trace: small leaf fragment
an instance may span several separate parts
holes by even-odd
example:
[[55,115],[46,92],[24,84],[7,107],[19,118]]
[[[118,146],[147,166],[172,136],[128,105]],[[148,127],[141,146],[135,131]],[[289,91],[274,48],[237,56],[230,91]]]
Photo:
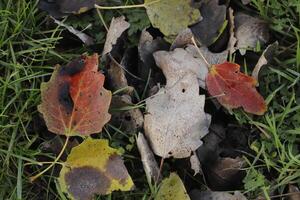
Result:
[[191,4],[191,0],[162,0],[154,2],[156,0],[145,0],[145,3],[148,16],[153,26],[159,29],[166,37],[170,39],[174,39],[181,31],[185,29],[190,25],[194,24],[200,20],[200,14],[199,10],[192,7]]
[[160,188],[154,200],[190,200],[183,183],[182,182],[179,176],[175,173],[171,173],[169,177],[164,179],[161,184]]
[[266,104],[263,98],[257,91],[255,87],[257,82],[254,78],[244,74],[240,72],[240,65],[233,63],[226,62],[222,64],[212,65],[209,73],[206,78],[206,84],[209,92],[212,96],[216,97],[220,104],[228,109],[232,109],[242,107],[246,112],[258,115],[263,115],[267,108]]
[[252,72],[252,77],[258,80],[259,74],[259,73],[261,69],[264,65],[268,64],[268,62],[272,60],[274,54],[278,47],[278,41],[275,42],[269,45],[268,46],[263,52],[257,63],[254,68]]
[[120,16],[122,17],[114,18],[111,21],[111,22],[106,38],[106,40],[103,51],[102,55],[107,55],[105,54],[110,53],[113,48],[113,44],[114,46],[116,44],[118,39],[122,34],[122,33],[130,27],[130,24],[126,21],[124,16]]
[[91,56],[82,56],[79,58],[75,59],[65,66],[56,66],[50,80],[46,83],[41,83],[41,90],[42,102],[38,107],[39,112],[42,113],[49,131],[58,134],[70,136],[77,135],[88,135],[99,132],[101,131],[103,126],[110,120],[110,115],[108,111],[111,99],[111,92],[103,88],[105,76],[98,71],[98,55],[96,54]]
[[141,133],[139,133],[137,139],[137,146],[141,156],[141,158],[143,165],[144,171],[145,171],[148,183],[154,183],[155,181],[159,181],[160,175],[160,173],[158,165],[156,161],[153,153],[149,146],[147,141],[143,134]]
[[72,199],[79,200],[91,200],[94,194],[105,195],[117,190],[127,191],[131,190],[134,185],[130,176],[129,175],[118,150],[109,147],[108,140],[100,139],[94,139],[88,138],[78,146],[72,149],[72,150],[61,170],[59,178],[59,183],[62,191],[67,193]]

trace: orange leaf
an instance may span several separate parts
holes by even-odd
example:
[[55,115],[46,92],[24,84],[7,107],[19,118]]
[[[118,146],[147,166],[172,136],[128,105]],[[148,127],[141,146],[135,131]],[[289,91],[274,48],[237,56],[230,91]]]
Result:
[[49,82],[41,84],[41,89],[42,103],[38,106],[38,110],[42,113],[49,130],[57,134],[72,136],[73,135],[87,135],[101,131],[103,126],[110,120],[110,115],[108,111],[111,99],[111,92],[103,88],[104,80],[105,79],[104,75],[97,71],[98,69],[98,55],[96,54],[90,56],[82,56],[72,61],[67,66],[56,66]]
[[210,95],[215,96],[222,105],[228,109],[231,109],[241,107],[247,112],[258,115],[263,115],[267,107],[265,102],[263,98],[257,91],[255,87],[257,82],[254,78],[244,74],[240,72],[240,65],[233,63],[226,62],[222,64],[213,65],[210,70],[206,78],[206,84]]

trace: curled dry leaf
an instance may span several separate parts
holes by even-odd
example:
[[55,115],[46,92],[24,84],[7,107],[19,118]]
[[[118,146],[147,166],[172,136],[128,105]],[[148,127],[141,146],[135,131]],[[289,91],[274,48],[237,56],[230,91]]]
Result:
[[199,10],[192,7],[191,4],[191,0],[162,0],[154,2],[156,0],[145,0],[145,3],[148,16],[153,26],[159,29],[169,40],[173,40],[181,31],[185,29],[190,25],[194,24],[200,20],[200,14]]
[[122,34],[122,33],[130,27],[130,25],[129,23],[125,21],[125,17],[124,16],[120,16],[122,17],[114,18],[112,20],[106,37],[106,41],[104,47],[102,55],[107,55],[105,54],[110,53],[113,48],[113,44],[114,46],[116,44],[118,39]]
[[88,138],[78,146],[73,148],[61,170],[59,178],[59,183],[62,191],[68,193],[69,197],[76,200],[88,200],[92,199],[94,194],[104,195],[116,190],[128,191],[132,189],[134,185],[130,176],[129,175],[118,150],[109,147],[108,140],[100,139],[94,139]]
[[[157,65],[162,69],[167,81],[167,85],[159,90],[158,93],[146,100],[146,106],[147,112],[144,124],[145,133],[153,149],[154,153],[164,158],[171,157],[180,158],[189,157],[192,151],[196,150],[202,143],[200,139],[207,133],[210,122],[210,116],[205,114],[204,110],[205,96],[203,95],[199,95],[199,86],[197,76],[194,72],[191,65],[185,63],[186,58],[181,56],[182,59],[178,60],[174,60],[176,53],[187,55],[183,49],[175,49],[174,52],[157,51],[154,55]],[[186,65],[187,69],[182,68]]]
[[70,136],[77,135],[91,135],[89,134],[100,132],[102,128],[110,119],[110,115],[108,111],[111,99],[111,92],[103,88],[105,76],[96,70],[98,70],[98,55],[96,54],[90,56],[82,56],[79,58],[74,60],[65,66],[56,66],[49,82],[41,84],[41,89],[42,103],[38,106],[38,110],[42,113],[47,126],[50,131],[58,134]]
[[263,115],[267,108],[266,104],[263,98],[257,91],[255,87],[257,82],[254,78],[244,74],[240,72],[240,65],[233,63],[225,62],[225,63],[212,66],[209,73],[206,78],[206,82],[209,93],[213,96],[217,98],[221,105],[222,105],[228,109],[232,109],[241,107],[247,112],[258,115]]
[[269,39],[269,32],[268,27],[266,22],[260,19],[247,15],[243,13],[239,13],[234,17],[235,21],[235,33],[237,40],[237,50],[238,48],[240,52],[243,56],[245,54],[247,49],[255,49],[259,43],[260,45],[264,45]]
[[161,184],[160,188],[157,194],[154,199],[155,200],[190,200],[183,183],[182,182],[179,176],[175,173],[171,173],[169,177],[164,179]]
[[143,164],[144,171],[145,171],[148,182],[149,183],[155,183],[152,181],[159,181],[160,173],[158,165],[156,161],[153,153],[149,146],[147,141],[142,133],[139,133],[137,139],[137,146],[141,156],[141,160]]
[[208,46],[212,44],[217,39],[220,34],[220,31],[226,21],[226,6],[224,5],[219,5],[219,0],[207,0],[201,5],[200,12],[203,18],[200,22],[192,26],[191,29],[193,33],[198,40],[201,44],[202,45]]
[[252,77],[258,80],[259,74],[259,73],[261,69],[264,65],[268,64],[268,62],[272,59],[274,54],[278,47],[278,42],[276,41],[268,46],[263,52],[256,65],[255,66],[254,70],[252,72]]

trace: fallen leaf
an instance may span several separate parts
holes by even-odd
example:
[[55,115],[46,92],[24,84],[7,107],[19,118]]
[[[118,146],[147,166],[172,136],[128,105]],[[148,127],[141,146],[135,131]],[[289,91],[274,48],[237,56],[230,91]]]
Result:
[[209,73],[206,78],[206,84],[210,95],[217,98],[221,105],[228,109],[232,109],[241,107],[247,112],[258,115],[263,115],[267,108],[266,104],[263,98],[257,91],[255,88],[257,81],[253,78],[240,72],[240,65],[233,63],[226,62],[222,64],[212,65]]
[[175,173],[171,173],[169,177],[164,179],[161,184],[159,190],[156,195],[154,199],[155,200],[190,200],[190,199],[182,182],[179,176]]
[[146,174],[147,179],[149,184],[151,183],[155,183],[155,181],[159,181],[160,173],[158,165],[156,161],[153,153],[149,146],[147,141],[142,133],[139,133],[137,139],[137,146],[141,156],[141,162],[142,160],[144,170]]
[[159,29],[169,40],[173,40],[181,31],[185,29],[189,26],[199,21],[201,17],[199,10],[192,7],[191,4],[191,0],[162,0],[154,2],[156,0],[145,0],[144,4],[146,5],[146,10],[149,18],[153,26]]
[[149,73],[150,69],[153,69],[156,65],[155,66],[155,61],[153,55],[154,52],[161,50],[168,50],[169,46],[162,38],[158,37],[154,39],[151,34],[147,31],[143,30],[141,34],[138,46],[138,51],[141,62],[139,66],[139,73],[144,80],[147,80]]
[[65,28],[71,33],[78,37],[83,43],[87,45],[87,46],[95,44],[94,43],[94,39],[90,37],[90,36],[86,34],[81,31],[76,30],[76,29],[71,26],[69,26],[60,21],[55,19],[55,18],[52,17],[52,18],[56,24]]
[[[214,53],[210,51],[209,50],[208,48],[204,46],[197,49],[198,48],[192,45],[188,45],[186,49],[187,53],[188,52],[194,57],[202,60],[202,61],[208,69],[210,66],[211,65],[224,63],[227,59],[228,55],[228,51],[226,50],[222,52],[218,53]],[[205,60],[210,64],[208,66],[206,62],[204,62],[203,58],[204,56]],[[201,52],[202,56],[200,55],[198,49]]]
[[122,33],[130,27],[130,25],[129,23],[125,21],[125,17],[123,16],[120,17],[111,19],[111,23],[106,37],[106,42],[105,42],[103,51],[102,55],[106,55],[106,54],[110,53],[113,48],[113,44],[114,46],[116,44],[118,39],[122,34]]
[[235,30],[234,13],[233,9],[230,7],[228,8],[229,28],[229,35],[230,33],[229,40],[227,46],[227,50],[229,51],[229,55],[232,55],[235,51],[236,50],[235,46],[237,42],[237,38],[235,36],[234,30]]
[[292,193],[289,195],[288,196],[288,200],[299,200],[300,198],[300,191],[298,187],[294,185],[289,184],[288,189],[288,193]]
[[183,48],[187,45],[189,44],[193,44],[192,40],[193,36],[193,34],[190,28],[188,28],[184,30],[179,33],[173,42],[170,48],[171,51],[177,48]]
[[241,0],[244,5],[246,5],[252,2],[250,1],[252,0]]
[[115,91],[122,90],[121,94],[126,94],[131,95],[134,89],[133,87],[129,86],[128,87],[128,82],[125,73],[125,71],[121,65],[113,61],[111,61],[111,62],[108,69],[108,76],[107,74],[109,84],[111,88]]
[[91,135],[89,134],[100,132],[102,128],[110,119],[110,115],[108,111],[111,99],[111,92],[103,88],[105,76],[97,71],[98,67],[98,55],[95,54],[91,56],[82,56],[74,60],[65,66],[56,66],[49,82],[41,84],[41,90],[42,102],[38,107],[39,112],[42,113],[49,131],[58,134],[70,136],[77,135]]
[[237,45],[236,43],[237,50],[238,48],[240,52],[243,56],[245,54],[247,49],[255,49],[259,43],[260,45],[264,45],[269,39],[269,32],[268,27],[266,22],[260,19],[247,15],[243,13],[239,13],[234,16],[235,22],[235,33],[237,40]]
[[144,120],[143,115],[139,108],[131,108],[135,106],[132,102],[132,100],[130,96],[125,94],[120,96],[116,95],[113,96],[111,106],[112,117],[111,122],[114,125],[118,126],[120,130],[121,130],[125,133],[129,134],[133,134],[137,133],[141,128],[142,130]]
[[278,42],[276,41],[268,46],[263,52],[257,63],[254,68],[252,72],[252,77],[258,80],[259,73],[261,69],[264,65],[268,64],[269,61],[272,60],[274,54],[278,47]]
[[[185,73],[192,73],[196,75],[200,86],[205,89],[205,79],[208,72],[208,66],[196,50],[197,49],[193,49],[193,46],[189,46],[185,49],[178,48],[173,51],[159,51],[154,53],[155,60],[157,65],[163,70],[164,74],[167,78],[168,84],[172,85],[179,81]],[[207,52],[201,51],[203,54]]]
[[59,178],[59,183],[62,191],[67,193],[72,199],[81,200],[91,200],[94,194],[105,195],[117,190],[128,191],[132,189],[134,185],[130,176],[129,175],[118,150],[109,147],[108,140],[87,138],[85,141],[78,146],[73,148],[61,170]]
[[[38,5],[40,9],[46,11],[52,16],[55,18],[61,18],[70,14],[80,14],[89,10],[93,8],[95,4],[102,5],[107,5],[108,2],[104,0],[39,0],[39,5]],[[116,3],[120,3],[119,2],[114,0]],[[110,4],[111,2],[112,0],[110,0]]]
[[[210,121],[210,116],[205,114],[204,110],[205,96],[203,95],[199,95],[199,86],[196,74],[183,68],[185,66],[190,67],[189,65],[185,65],[183,60],[174,61],[168,57],[170,57],[170,52],[160,51],[153,54],[156,62],[163,72],[167,79],[167,83],[165,87],[160,89],[158,93],[146,100],[146,107],[147,113],[145,116],[144,128],[146,137],[147,137],[155,154],[164,158],[171,157],[180,158],[189,157],[192,151],[196,150],[202,143],[200,139],[207,134]],[[184,52],[184,49],[176,49],[173,53]]]
[[205,191],[195,190],[197,189],[193,190],[189,193],[191,200],[247,200],[247,198],[242,194],[239,191],[235,191],[233,195],[227,192],[221,192]]
[[219,0],[207,0],[202,3],[200,10],[200,12],[203,18],[200,22],[192,26],[191,25],[191,30],[197,39],[201,44],[201,46],[203,45],[207,46],[211,45],[214,41],[216,41],[219,35],[222,28],[226,22],[226,6],[224,5],[219,5]]

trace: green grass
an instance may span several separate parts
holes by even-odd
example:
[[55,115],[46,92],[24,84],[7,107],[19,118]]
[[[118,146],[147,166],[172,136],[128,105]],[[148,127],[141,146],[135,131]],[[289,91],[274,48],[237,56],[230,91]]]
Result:
[[253,159],[248,160],[249,167],[246,169],[247,175],[244,180],[245,186],[245,190],[253,198],[260,194],[268,200],[273,196],[283,196],[288,192],[287,189],[288,184],[293,184],[299,187],[300,183],[300,104],[300,36],[299,38],[300,30],[297,28],[300,24],[300,3],[296,0],[269,0],[267,1],[253,0],[251,4],[255,12],[270,23],[271,33],[280,44],[278,53],[274,57],[274,62],[267,67],[261,74],[260,86],[260,90],[267,99],[269,108],[267,113],[263,117],[253,118],[244,113],[242,115],[236,114],[239,121],[249,123],[261,133],[261,138],[251,141],[249,145],[256,153]]
[[[73,57],[87,50],[82,48],[59,50],[58,46],[62,38],[62,29],[49,25],[45,14],[38,12],[37,5],[37,0],[30,1],[0,0],[0,157],[0,199],[31,199],[65,199],[56,182],[56,178],[52,175],[54,169],[40,178],[36,184],[29,183],[28,178],[41,170],[40,163],[36,161],[40,155],[54,161],[54,155],[41,152],[37,145],[44,141],[40,135],[33,127],[33,117],[38,115],[36,107],[40,102],[40,83],[48,79],[55,63],[65,63]],[[300,77],[300,6],[297,0],[253,0],[249,11],[259,15],[270,23],[273,37],[280,42],[279,50],[272,64],[265,68],[261,73],[260,90],[267,99],[269,107],[267,114],[262,117],[254,117],[241,112],[234,113],[240,123],[249,125],[258,131],[262,137],[249,141],[249,145],[255,153],[254,155],[245,155],[248,165],[245,169],[247,174],[244,180],[246,194],[253,198],[259,194],[268,199],[275,195],[285,195],[288,184],[300,185]],[[113,146],[123,148],[125,153],[124,157],[127,165],[134,169],[136,162],[140,162],[138,156],[127,153],[134,150],[134,138],[122,132],[119,127],[108,125],[103,133],[102,137],[111,138]],[[126,193],[117,193],[96,199],[147,199],[158,189],[154,186],[149,185],[142,173],[132,171],[132,176],[140,187],[134,191]],[[137,43],[137,31],[149,25],[146,20],[139,20],[146,15],[140,10],[134,10],[136,14],[132,14],[130,10],[118,11],[128,15],[131,23],[136,25],[130,30],[132,44]],[[94,36],[99,43],[103,42],[104,34],[100,21],[94,30],[88,30],[89,34],[98,33]],[[83,16],[87,19],[85,23],[79,23],[76,16],[69,18],[67,23],[82,28],[96,19]],[[108,20],[113,14],[110,10],[103,14]],[[132,109],[133,107],[121,108],[123,109]],[[144,105],[139,103],[138,107]]]
[[47,65],[53,60],[56,62],[66,60],[62,54],[55,51],[55,46],[60,39],[60,30],[56,28],[52,29],[44,29],[45,21],[45,15],[38,13],[36,5],[38,1],[22,1],[0,0],[0,30],[1,34],[0,41],[0,139],[0,199],[31,199],[36,194],[32,189],[32,184],[28,183],[28,173],[23,173],[24,168],[24,164],[29,162],[36,163],[36,156],[40,153],[38,149],[34,150],[29,148],[38,138],[37,133],[28,133],[31,123],[33,115],[37,112],[36,107],[40,100],[40,93],[39,88],[42,80],[52,72],[52,66]]

